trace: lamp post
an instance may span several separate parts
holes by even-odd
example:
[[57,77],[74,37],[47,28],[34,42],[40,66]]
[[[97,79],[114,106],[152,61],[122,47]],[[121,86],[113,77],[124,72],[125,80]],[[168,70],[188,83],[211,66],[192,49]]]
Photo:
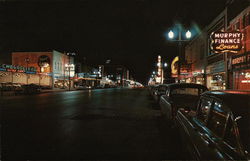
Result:
[[70,60],[71,58],[71,56],[75,56],[77,54],[73,53],[69,53],[65,54],[68,56],[68,63],[69,77],[69,92],[71,87],[71,82],[70,77],[71,67],[74,67],[74,64],[71,64]]
[[174,41],[178,42],[179,57],[178,66],[178,83],[180,83],[180,73],[181,63],[182,57],[181,59],[182,54],[181,56],[182,50],[181,52],[182,48],[182,42],[186,41],[190,41],[189,40],[192,36],[192,34],[188,29],[185,34],[186,39],[182,39],[182,33],[183,29],[182,31],[181,26],[179,26],[178,29],[178,39],[174,39],[175,35],[173,31],[171,29],[168,33],[168,39],[169,37],[170,41]]
[[[30,60],[29,58],[25,58],[26,66],[26,71],[28,70],[28,64]],[[26,73],[27,77],[27,85],[28,83],[28,78],[29,76],[27,72]]]

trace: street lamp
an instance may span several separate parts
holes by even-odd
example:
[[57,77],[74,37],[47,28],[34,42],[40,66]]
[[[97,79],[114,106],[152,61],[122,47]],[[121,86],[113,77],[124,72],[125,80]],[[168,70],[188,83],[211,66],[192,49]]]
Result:
[[174,34],[172,30],[170,30],[168,34],[168,36],[171,40],[172,39],[174,38]]
[[186,33],[186,38],[189,39],[190,39],[192,35],[190,31],[188,30]]
[[167,67],[167,63],[164,63],[164,67]]
[[68,65],[66,64],[68,66],[69,74],[69,90],[70,92],[71,82],[70,77],[71,67],[72,67],[74,71],[74,64],[71,64],[70,62],[70,58],[71,56],[75,56],[77,54],[73,53],[66,53],[66,54],[68,57]]
[[27,81],[27,85],[28,83],[29,76],[27,72],[28,70],[28,66],[30,59],[29,58],[25,58],[26,66],[26,71]]
[[190,41],[189,40],[192,36],[192,34],[188,29],[185,34],[186,39],[182,39],[182,33],[183,31],[180,25],[178,28],[179,33],[178,31],[178,39],[174,40],[176,39],[173,39],[175,36],[174,32],[171,29],[168,33],[168,39],[169,37],[170,41],[174,41],[178,42],[179,52],[178,70],[178,83],[180,83],[180,76],[181,60],[182,60],[181,53],[182,42],[186,41]]

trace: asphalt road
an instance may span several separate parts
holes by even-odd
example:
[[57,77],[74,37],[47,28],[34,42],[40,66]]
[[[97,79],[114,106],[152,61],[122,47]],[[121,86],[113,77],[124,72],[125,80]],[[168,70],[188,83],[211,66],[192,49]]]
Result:
[[174,160],[185,159],[182,153],[182,147],[177,130],[169,126],[169,123],[162,119],[156,105],[145,89],[139,89],[135,90],[129,89],[102,89],[90,91],[73,91],[24,96],[17,96],[1,98],[1,138],[2,160],[76,160],[89,159],[93,160],[100,159],[111,159],[115,160],[122,159],[138,159],[142,160],[163,159]]

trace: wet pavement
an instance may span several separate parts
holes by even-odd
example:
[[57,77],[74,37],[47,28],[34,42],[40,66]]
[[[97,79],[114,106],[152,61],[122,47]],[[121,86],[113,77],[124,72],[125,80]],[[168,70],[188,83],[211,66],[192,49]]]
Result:
[[45,93],[37,95],[21,96],[17,96],[1,98],[1,136],[2,160],[78,160],[89,159],[93,160],[102,159],[111,159],[115,160],[122,159],[156,160],[163,159],[174,160],[185,159],[182,153],[182,147],[177,130],[169,126],[169,123],[162,119],[156,105],[145,89],[100,89],[91,91],[73,91],[54,93]]

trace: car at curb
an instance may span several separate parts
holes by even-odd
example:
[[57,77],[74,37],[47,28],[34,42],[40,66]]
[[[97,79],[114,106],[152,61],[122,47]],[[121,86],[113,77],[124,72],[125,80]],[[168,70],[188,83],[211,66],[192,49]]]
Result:
[[200,98],[196,109],[187,108],[180,108],[177,113],[176,120],[176,124],[179,130],[181,137],[182,141],[186,144],[185,146],[191,158],[189,159],[200,160],[250,160],[250,91],[209,91],[202,94]]
[[172,84],[168,84],[166,87],[165,94],[160,97],[160,101],[159,101],[161,113],[161,115],[165,118],[169,120],[174,120],[176,115],[177,110],[180,108],[184,108],[187,106],[191,108],[195,108],[199,99],[200,95],[201,94],[206,91],[208,90],[206,86],[198,84],[188,83],[174,83]]

